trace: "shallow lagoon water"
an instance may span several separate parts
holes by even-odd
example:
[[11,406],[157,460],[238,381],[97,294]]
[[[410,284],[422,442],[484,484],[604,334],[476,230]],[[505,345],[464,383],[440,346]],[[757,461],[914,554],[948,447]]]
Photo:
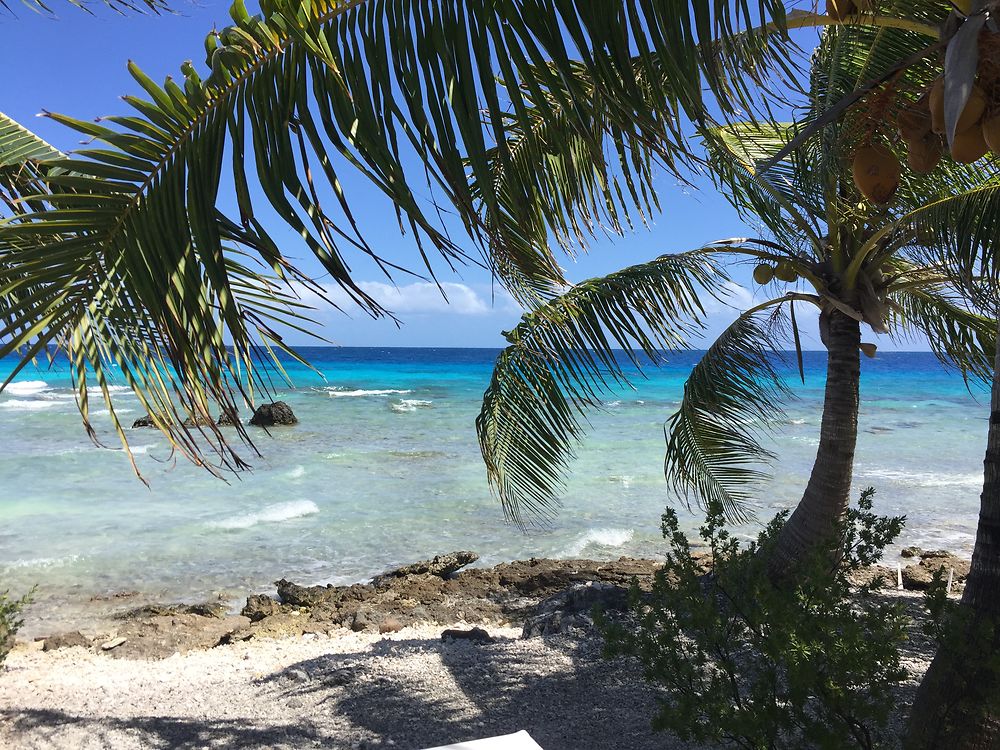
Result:
[[[163,438],[150,429],[129,432],[147,487],[135,478],[120,450],[96,448],[82,432],[65,369],[25,370],[0,397],[0,586],[18,592],[38,583],[37,602],[28,613],[27,635],[82,624],[109,594],[137,590],[145,600],[192,601],[218,597],[234,601],[252,591],[269,591],[280,576],[303,582],[355,583],[395,565],[455,549],[475,549],[485,564],[534,556],[656,556],[662,549],[658,519],[669,497],[662,478],[663,424],[676,407],[696,353],[671,355],[667,364],[634,379],[635,388],[609,394],[573,464],[561,510],[550,526],[526,533],[505,522],[498,503],[489,494],[473,426],[497,351],[448,349],[312,349],[305,352],[323,375],[292,366],[293,387],[278,390],[302,420],[297,427],[255,433],[262,456],[242,451],[254,469],[224,482],[171,456]],[[908,516],[901,543],[972,553],[988,415],[988,393],[981,386],[969,391],[959,375],[945,371],[928,353],[887,353],[862,363],[862,403],[855,487],[876,486],[878,511]],[[795,399],[774,431],[774,479],[758,490],[758,517],[765,519],[798,501],[817,446],[825,360],[823,353],[806,353],[806,384],[787,366]],[[127,421],[142,415],[126,388],[118,388],[116,406]],[[107,445],[118,448],[106,417],[98,417]],[[700,517],[682,510],[682,521],[694,532]],[[5,359],[0,374],[14,365]]]

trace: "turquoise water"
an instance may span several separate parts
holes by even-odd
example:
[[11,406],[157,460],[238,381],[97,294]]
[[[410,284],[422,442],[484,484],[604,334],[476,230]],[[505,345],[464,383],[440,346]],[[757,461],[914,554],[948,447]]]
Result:
[[[256,433],[262,458],[243,451],[254,469],[225,483],[171,456],[163,438],[149,429],[129,433],[149,489],[135,478],[122,452],[95,447],[81,430],[65,368],[24,371],[0,397],[0,585],[18,592],[39,583],[37,602],[28,614],[27,634],[85,623],[113,592],[136,591],[149,600],[197,601],[216,596],[235,601],[252,591],[267,591],[280,576],[305,582],[354,583],[392,566],[457,548],[479,551],[483,564],[533,556],[581,556],[656,555],[660,550],[659,517],[669,498],[662,480],[663,423],[677,405],[685,377],[698,354],[679,354],[628,389],[609,396],[573,466],[562,509],[551,528],[524,533],[505,523],[498,503],[489,494],[473,427],[496,351],[447,349],[306,349],[322,376],[296,366],[290,370],[295,386],[278,391],[302,420],[297,427]],[[863,363],[861,423],[855,486],[878,488],[877,509],[909,517],[902,543],[971,553],[980,490],[989,396],[981,387],[970,393],[958,375],[944,371],[929,353],[887,353]],[[817,446],[825,354],[806,353],[806,385],[791,381],[797,397],[776,429],[774,480],[760,489],[759,514],[763,519],[798,501]],[[124,420],[141,416],[135,398],[123,388],[115,395]],[[107,445],[118,445],[105,418],[97,418]],[[2,360],[0,374],[10,371],[13,361]],[[699,518],[684,516],[693,530]]]

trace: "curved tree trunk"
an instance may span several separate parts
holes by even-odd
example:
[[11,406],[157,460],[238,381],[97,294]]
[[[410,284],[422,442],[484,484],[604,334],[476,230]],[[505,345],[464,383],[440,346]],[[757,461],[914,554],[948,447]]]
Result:
[[[779,579],[806,554],[835,541],[834,535],[849,506],[858,421],[860,366],[859,355],[860,323],[835,310],[822,316],[828,316],[828,327],[823,340],[829,350],[824,403],[819,445],[815,461],[803,497],[780,532],[770,563],[771,572]],[[821,319],[821,331],[825,326],[826,320]]]
[[943,748],[959,750],[985,750],[1000,747],[1000,595],[1000,347],[998,347],[993,376],[990,417],[984,467],[984,481],[979,519],[971,569],[961,603],[960,631],[951,634],[936,655],[918,690],[911,713],[904,745],[908,750]]

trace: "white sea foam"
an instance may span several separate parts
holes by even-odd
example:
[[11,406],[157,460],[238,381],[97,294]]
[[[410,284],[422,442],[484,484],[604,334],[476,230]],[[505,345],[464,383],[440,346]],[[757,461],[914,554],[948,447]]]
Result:
[[[158,447],[156,444],[146,444],[144,445],[130,445],[129,449],[133,455],[146,455],[150,449]],[[117,449],[117,452],[126,452],[126,448]]]
[[[90,416],[99,417],[105,417],[110,416],[110,410],[106,409],[96,410],[90,411]],[[133,413],[134,409],[120,408],[115,410],[115,414],[119,415]]]
[[57,405],[56,401],[12,399],[6,401],[0,402],[0,408],[17,411],[38,411],[47,409]]
[[45,381],[37,381],[19,381],[8,384],[4,391],[5,394],[14,395],[34,395],[50,389],[48,385]]
[[618,400],[615,400],[611,401],[605,402],[605,406],[609,407],[610,408],[615,408],[621,406],[622,401]]
[[[116,394],[131,393],[131,389],[127,386],[116,385],[112,385],[107,387],[108,392],[111,394]],[[98,394],[102,393],[102,389],[98,386],[92,386],[87,389],[89,394]]]
[[215,528],[228,529],[247,529],[262,523],[277,523],[319,513],[319,507],[312,501],[298,500],[267,506],[259,511],[237,516],[233,516],[216,522],[211,522],[209,525]]
[[77,555],[69,555],[69,556],[53,558],[47,557],[17,560],[4,564],[8,570],[30,568],[49,568],[62,566],[77,561],[80,557]]
[[882,469],[862,469],[857,473],[866,480],[874,480],[877,487],[877,480],[884,480],[901,484],[923,487],[981,487],[983,483],[983,475],[981,471],[968,473],[926,472],[916,472]]
[[627,488],[631,487],[634,478],[630,475],[611,475],[609,478],[610,481],[619,483],[623,488]]
[[410,399],[403,399],[396,403],[389,403],[390,410],[399,413],[413,412],[420,408],[428,408],[432,406],[433,402],[428,400]]
[[305,467],[301,465],[298,465],[288,473],[287,476],[290,479],[299,479],[305,475]]
[[389,389],[372,389],[370,390],[360,389],[354,390],[327,390],[328,395],[332,398],[359,397],[382,396],[397,394],[407,394],[412,392],[411,390]]
[[609,528],[598,528],[587,531],[565,549],[562,556],[567,557],[572,557],[582,554],[590,545],[610,547],[619,547],[630,542],[635,532],[631,529]]

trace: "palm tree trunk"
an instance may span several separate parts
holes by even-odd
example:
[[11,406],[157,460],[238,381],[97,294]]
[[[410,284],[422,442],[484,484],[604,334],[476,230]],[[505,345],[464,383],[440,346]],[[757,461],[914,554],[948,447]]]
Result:
[[827,330],[823,339],[829,352],[824,405],[818,450],[809,480],[802,499],[780,532],[769,567],[778,580],[806,554],[831,544],[836,545],[835,533],[849,506],[858,421],[860,366],[859,356],[860,330],[859,322],[835,310],[822,313],[820,325]]
[[903,746],[909,750],[944,748],[959,750],[984,750],[1000,747],[1000,595],[1000,347],[998,347],[993,376],[990,417],[984,467],[984,481],[976,540],[970,572],[961,602],[958,628],[939,649],[918,690],[911,714]]

